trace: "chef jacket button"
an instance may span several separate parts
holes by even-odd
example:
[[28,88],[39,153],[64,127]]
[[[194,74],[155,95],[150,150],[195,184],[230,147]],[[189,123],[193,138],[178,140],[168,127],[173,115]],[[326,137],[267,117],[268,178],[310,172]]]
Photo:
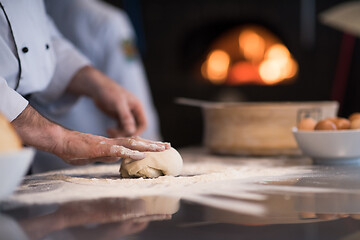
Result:
[[47,51],[50,47],[49,44],[46,44],[45,46]]
[[26,53],[30,50],[26,47],[23,47],[22,50],[23,53]]

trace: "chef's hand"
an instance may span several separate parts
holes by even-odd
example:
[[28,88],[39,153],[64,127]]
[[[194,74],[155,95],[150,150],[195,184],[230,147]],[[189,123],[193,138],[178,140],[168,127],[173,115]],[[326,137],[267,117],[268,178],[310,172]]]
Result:
[[108,133],[111,137],[128,136],[136,136],[141,134],[145,129],[147,124],[145,114],[142,106],[139,100],[133,95],[115,82],[99,71],[92,67],[86,66],[81,69],[76,73],[68,87],[68,91],[80,95],[85,95],[91,97],[95,103],[103,112],[117,120],[118,128],[110,129],[109,128]]
[[130,158],[136,160],[141,160],[146,156],[144,152],[147,151],[156,152],[163,151],[170,148],[170,144],[166,143],[150,141],[139,137],[134,137],[108,138],[78,132],[74,131],[66,130],[64,138],[56,148],[54,152],[66,162],[73,165],[82,165],[95,162],[113,162],[118,161],[120,157],[125,158]]
[[29,145],[41,150],[55,154],[71,165],[81,165],[96,162],[112,162],[116,161],[121,157],[137,160],[143,159],[145,155],[144,151],[162,151],[170,148],[170,144],[168,143],[150,141],[137,137],[117,138],[111,139],[99,136],[68,130],[48,120],[42,116],[34,109],[29,104],[26,108],[12,123],[25,145]]

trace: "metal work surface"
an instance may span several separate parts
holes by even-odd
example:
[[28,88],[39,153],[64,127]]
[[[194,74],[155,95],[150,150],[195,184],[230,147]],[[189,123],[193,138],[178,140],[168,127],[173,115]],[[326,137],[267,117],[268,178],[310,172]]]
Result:
[[360,166],[326,166],[312,165],[311,159],[300,157],[282,157],[256,158],[212,155],[198,149],[186,149],[181,152],[185,163],[182,175],[178,177],[161,177],[157,179],[120,179],[118,175],[118,165],[100,165],[84,168],[79,168],[30,176],[26,177],[16,193],[1,203],[0,228],[2,239],[30,239],[259,239],[360,239],[360,215]]

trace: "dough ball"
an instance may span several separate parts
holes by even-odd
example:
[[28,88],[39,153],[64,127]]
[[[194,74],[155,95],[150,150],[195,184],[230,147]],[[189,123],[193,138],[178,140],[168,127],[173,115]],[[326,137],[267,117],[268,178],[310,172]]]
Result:
[[120,169],[120,173],[123,178],[135,177],[154,178],[165,175],[178,176],[182,170],[183,162],[181,155],[173,148],[160,152],[146,152],[146,157],[141,160],[123,159]]
[[19,136],[18,135],[13,127],[7,119],[1,114],[0,115],[0,153],[4,152],[8,152],[18,150],[22,148],[22,143]]

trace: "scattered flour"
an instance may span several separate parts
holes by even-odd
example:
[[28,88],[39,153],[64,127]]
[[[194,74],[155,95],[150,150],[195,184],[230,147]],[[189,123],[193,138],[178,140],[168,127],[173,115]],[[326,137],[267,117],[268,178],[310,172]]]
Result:
[[[270,187],[259,183],[270,181],[283,181],[296,182],[299,177],[311,174],[313,170],[308,159],[279,157],[275,158],[253,158],[217,156],[190,150],[180,152],[184,160],[183,171],[179,177],[163,176],[154,179],[132,178],[120,178],[119,172],[119,164],[104,164],[73,168],[66,170],[49,172],[26,177],[21,186],[18,187],[17,192],[1,203],[2,208],[13,208],[21,205],[63,203],[72,201],[105,198],[137,198],[149,196],[168,196],[200,203],[219,208],[255,215],[263,214],[264,208],[255,202],[266,199],[266,195],[260,193],[262,188]],[[287,191],[299,191],[299,187],[288,186]],[[309,188],[303,188],[303,192],[314,190]],[[280,186],[271,186],[275,191]],[[318,187],[315,191],[322,191]]]

